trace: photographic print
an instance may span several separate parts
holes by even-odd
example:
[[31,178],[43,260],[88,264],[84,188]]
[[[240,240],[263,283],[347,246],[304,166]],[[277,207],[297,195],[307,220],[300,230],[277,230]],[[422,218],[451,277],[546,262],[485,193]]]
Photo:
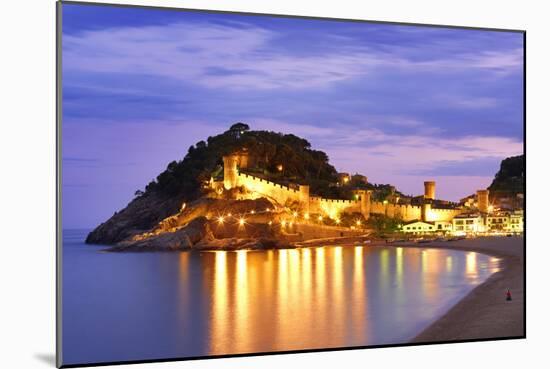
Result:
[[58,321],[58,365],[67,366],[167,360],[525,337],[524,306],[525,159],[524,134],[524,31],[469,28],[64,2],[58,4],[59,154],[60,191],[58,259],[59,292]]

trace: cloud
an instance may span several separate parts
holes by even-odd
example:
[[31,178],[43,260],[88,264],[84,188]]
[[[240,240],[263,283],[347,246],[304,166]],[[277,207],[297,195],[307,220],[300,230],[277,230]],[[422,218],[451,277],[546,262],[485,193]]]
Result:
[[433,98],[448,107],[462,109],[485,109],[494,108],[499,105],[499,99],[492,97],[486,97],[458,96],[446,95],[442,94],[444,95],[439,95]]
[[152,75],[194,82],[208,88],[222,88],[232,90],[291,88],[297,89],[325,87],[333,83],[371,75],[387,67],[395,71],[422,73],[453,73],[471,69],[492,72],[500,75],[519,70],[523,62],[522,49],[454,53],[444,56],[426,56],[420,60],[407,55],[403,46],[377,48],[347,43],[343,40],[341,44],[332,44],[323,51],[317,50],[308,54],[306,50],[299,52],[288,50],[280,45],[282,37],[291,37],[292,33],[277,32],[253,25],[224,25],[209,23],[173,23],[164,26],[124,27],[87,31],[76,34],[65,34],[63,40],[63,66],[68,70],[126,73]]
[[377,183],[388,183],[387,178],[397,175],[401,177],[425,175],[442,176],[469,176],[492,177],[502,159],[523,153],[524,148],[521,140],[509,137],[468,135],[461,137],[444,137],[425,134],[423,123],[418,122],[418,134],[403,134],[389,133],[377,128],[366,125],[353,126],[335,123],[328,126],[321,127],[309,122],[299,122],[295,123],[286,121],[260,118],[247,119],[253,129],[263,129],[290,132],[307,139],[313,146],[326,152],[337,169],[341,171],[361,172],[368,175],[376,172],[377,178],[370,178]]

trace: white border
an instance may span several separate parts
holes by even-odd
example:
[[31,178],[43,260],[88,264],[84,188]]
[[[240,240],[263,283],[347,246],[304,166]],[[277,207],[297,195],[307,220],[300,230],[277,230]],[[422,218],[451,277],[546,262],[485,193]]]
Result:
[[[51,0],[7,1],[2,7],[0,27],[2,40],[1,74],[2,90],[0,148],[2,168],[0,214],[3,251],[0,255],[1,265],[2,296],[0,306],[1,367],[10,368],[29,368],[52,367],[55,348],[55,197],[55,2]],[[484,0],[452,2],[419,0],[387,1],[339,1],[281,0],[265,2],[239,0],[149,1],[130,0],[132,4],[360,19],[469,26],[521,29],[527,29],[528,187],[528,301],[527,340],[507,341],[287,355],[133,365],[132,368],[248,368],[260,366],[265,368],[336,367],[390,367],[453,368],[478,367],[519,368],[533,362],[548,362],[545,356],[550,333],[548,315],[550,289],[546,286],[550,244],[543,232],[547,222],[544,206],[548,204],[547,174],[548,140],[549,71],[550,61],[548,44],[549,28],[543,2],[537,3]]]

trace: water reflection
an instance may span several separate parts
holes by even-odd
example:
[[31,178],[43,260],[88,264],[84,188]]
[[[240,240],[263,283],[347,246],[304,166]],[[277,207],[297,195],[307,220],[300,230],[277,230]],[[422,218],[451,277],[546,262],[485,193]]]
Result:
[[470,278],[475,282],[475,278],[477,277],[477,256],[478,254],[473,252],[469,252],[466,257],[466,275]]
[[[63,333],[67,362],[134,360],[151,358],[196,356],[369,345],[406,342],[491,274],[498,270],[498,259],[479,254],[448,250],[364,246],[322,247],[291,250],[220,252],[187,252],[179,254],[100,254],[83,244],[78,252],[65,254],[64,284],[65,296],[78,296],[78,300],[64,300],[65,327]],[[109,278],[102,278],[102,270],[110,270]]]
[[[382,336],[386,336],[379,322],[389,320],[404,325],[403,331],[413,332],[414,324],[407,324],[416,309],[428,309],[419,314],[429,321],[430,306],[436,306],[455,297],[450,291],[457,278],[464,278],[475,285],[495,270],[496,259],[474,253],[400,248],[352,247],[337,246],[262,252],[216,252],[214,279],[211,297],[211,315],[208,319],[211,325],[210,354],[236,353],[373,344]],[[463,274],[453,264],[462,257]],[[480,271],[478,261],[481,256],[488,267]],[[385,316],[379,321],[370,315],[374,312]]]

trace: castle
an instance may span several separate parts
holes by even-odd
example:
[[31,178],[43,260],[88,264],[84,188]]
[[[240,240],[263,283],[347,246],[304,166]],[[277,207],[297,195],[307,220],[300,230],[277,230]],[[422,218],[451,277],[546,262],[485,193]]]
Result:
[[[211,181],[211,187],[219,192],[241,187],[246,190],[244,194],[239,195],[240,199],[265,197],[282,207],[290,203],[297,204],[303,214],[319,214],[336,220],[341,213],[360,213],[366,220],[373,214],[379,214],[409,222],[417,220],[425,222],[450,222],[457,216],[467,211],[464,207],[458,205],[448,206],[438,206],[435,200],[435,193],[436,185],[434,181],[424,181],[424,194],[419,204],[410,204],[400,203],[398,197],[394,197],[391,201],[375,201],[371,198],[372,190],[358,189],[353,190],[354,200],[330,199],[311,195],[309,185],[284,186],[250,174],[242,170],[252,167],[252,159],[246,151],[232,153],[223,157],[224,171],[223,181]],[[477,195],[478,210],[483,213],[487,213],[489,209],[489,190],[478,190]]]

